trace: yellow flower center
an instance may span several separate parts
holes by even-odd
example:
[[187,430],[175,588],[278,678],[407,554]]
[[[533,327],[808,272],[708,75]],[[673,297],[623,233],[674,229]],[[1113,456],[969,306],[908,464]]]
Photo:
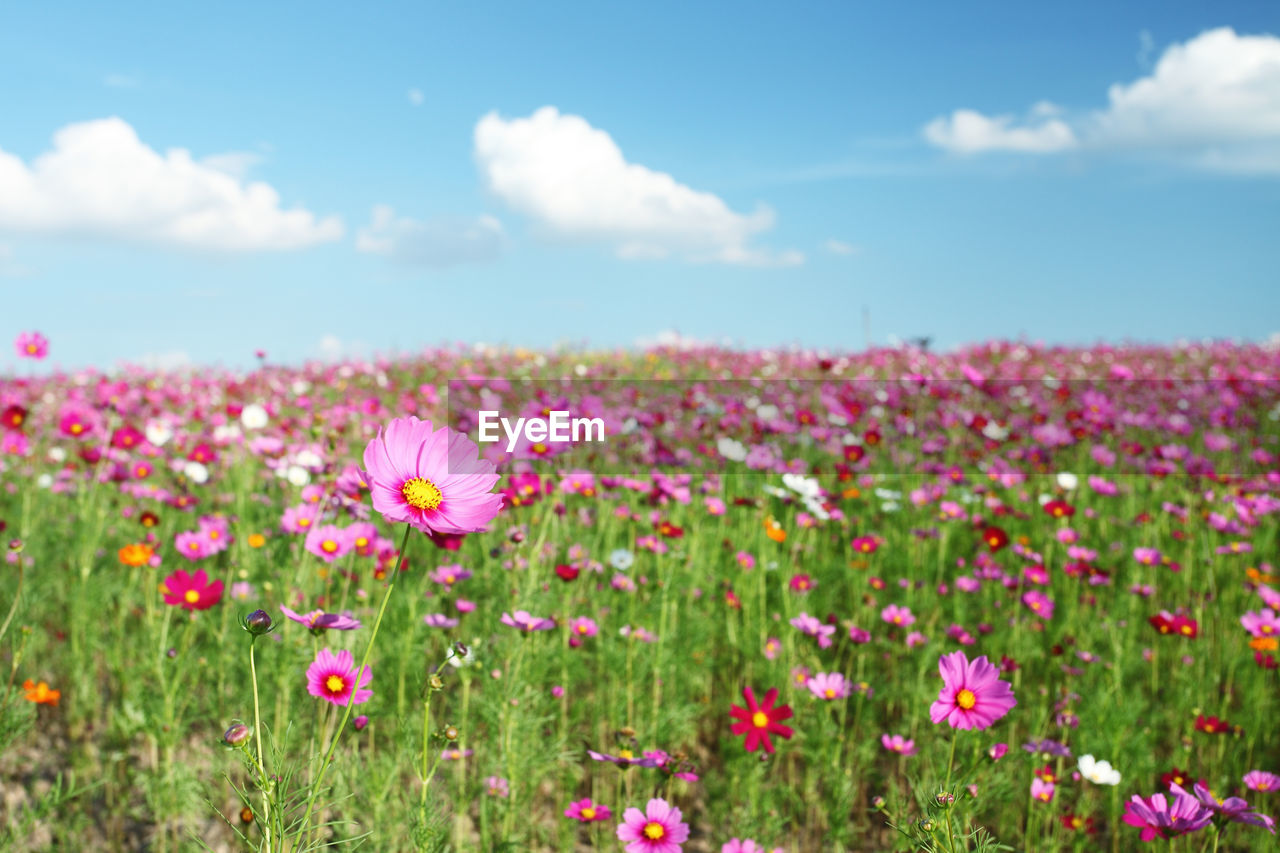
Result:
[[643,834],[646,838],[652,840],[661,840],[665,835],[665,828],[659,823],[655,821],[651,821],[644,826]]
[[825,698],[830,699],[835,698],[836,692],[833,688],[828,687],[824,691]]
[[437,509],[443,500],[441,490],[431,481],[417,476],[405,482],[401,488],[402,494],[408,504],[417,509],[429,511]]
[[581,810],[581,815],[584,819],[589,820],[594,819],[596,812],[595,807],[586,807]]
[[762,711],[756,711],[752,717],[752,724],[758,728],[766,728],[769,723],[769,716]]
[[26,353],[34,355],[38,351],[38,347],[33,343],[28,343],[26,346]]
[[974,693],[967,689],[961,689],[956,696],[956,703],[962,710],[970,710],[976,705],[976,697]]
[[194,604],[198,602],[200,597],[198,592],[193,589],[191,590],[187,590],[184,595],[184,600],[188,603]]
[[546,453],[548,449],[546,444],[540,442],[532,445],[531,450],[536,454],[540,455]]
[[78,423],[74,423],[70,426],[70,430],[72,434],[78,435],[82,432],[84,428],[82,424]]
[[629,759],[633,758],[634,753],[628,749],[623,749],[619,751],[619,757],[625,759]]
[[325,540],[321,545],[322,550],[331,554],[338,550],[338,544],[332,540]]
[[311,519],[306,517],[298,518],[298,526],[302,528],[309,527],[311,523]]
[[345,681],[340,675],[330,675],[325,682],[325,686],[328,691],[335,694],[343,692],[345,688]]

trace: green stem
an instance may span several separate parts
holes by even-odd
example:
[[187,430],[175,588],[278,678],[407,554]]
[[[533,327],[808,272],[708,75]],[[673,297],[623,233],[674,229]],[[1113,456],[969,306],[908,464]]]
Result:
[[263,759],[262,739],[255,655],[256,635],[250,641],[250,659],[251,679],[254,703],[254,737],[256,744],[258,770],[261,781],[261,786],[263,802],[263,818],[262,822],[265,850],[272,851],[270,815],[269,780]]
[[294,839],[294,846],[297,847],[308,827],[314,809],[316,798],[320,790],[328,768],[331,764],[337,744],[354,707],[354,696],[363,675],[366,670],[379,629],[392,592],[396,584],[405,556],[408,541],[412,526],[406,524],[396,565],[380,606],[366,650],[355,677],[355,685],[338,728],[331,741],[320,768],[318,776],[308,798],[307,808]]

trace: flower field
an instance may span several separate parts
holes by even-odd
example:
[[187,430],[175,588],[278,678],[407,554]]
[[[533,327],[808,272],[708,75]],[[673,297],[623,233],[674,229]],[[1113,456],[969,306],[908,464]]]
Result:
[[[908,850],[1273,850],[1280,796],[1280,350],[1235,344],[1067,349],[993,343],[939,355],[908,348],[843,354],[674,348],[592,353],[453,348],[406,358],[172,373],[20,372],[0,382],[0,850],[511,851],[623,850],[634,853]],[[532,417],[563,409],[602,421],[604,441],[480,440],[483,410]],[[41,335],[22,335],[17,350],[33,364],[51,348]]]

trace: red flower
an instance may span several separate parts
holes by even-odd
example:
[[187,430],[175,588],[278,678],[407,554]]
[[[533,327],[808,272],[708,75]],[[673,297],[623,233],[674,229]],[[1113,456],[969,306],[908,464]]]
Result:
[[0,425],[8,429],[17,430],[21,428],[28,414],[27,410],[21,406],[14,404],[7,407],[0,416]]
[[1231,728],[1231,724],[1225,719],[1221,719],[1216,716],[1205,717],[1203,714],[1196,717],[1195,725],[1195,729],[1209,734],[1220,734],[1226,732]]
[[558,564],[555,568],[555,572],[562,580],[567,582],[575,580],[580,575],[580,569],[571,565],[563,564]]
[[1066,502],[1061,500],[1052,500],[1044,504],[1043,509],[1045,513],[1055,518],[1071,517],[1075,514],[1075,510],[1073,506]]
[[983,533],[983,540],[991,552],[995,552],[1006,546],[1009,541],[1008,534],[1001,528],[994,526],[988,526]]
[[757,703],[751,687],[743,687],[743,694],[747,707],[731,706],[730,715],[739,722],[733,723],[731,730],[734,735],[746,735],[744,746],[748,752],[753,752],[762,745],[768,753],[776,752],[769,736],[775,734],[785,739],[790,739],[794,733],[792,728],[782,725],[780,721],[793,717],[792,709],[786,705],[774,706],[779,692],[777,688],[770,688],[764,698],[763,703]]
[[1062,816],[1062,824],[1066,829],[1078,832],[1082,831],[1090,835],[1096,834],[1097,830],[1095,825],[1095,821],[1093,817],[1083,817],[1073,813]]

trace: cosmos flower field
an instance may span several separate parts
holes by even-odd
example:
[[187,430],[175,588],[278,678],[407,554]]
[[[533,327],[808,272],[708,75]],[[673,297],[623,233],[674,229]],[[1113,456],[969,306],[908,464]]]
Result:
[[[586,353],[455,347],[397,359],[170,373],[27,370],[58,343],[22,336],[17,350],[30,359],[0,387],[0,850],[714,851],[728,853],[881,850],[1273,850],[1280,802],[1280,567],[1280,350],[1243,344],[1057,349],[995,342],[940,355],[905,348],[847,354],[689,349]],[[603,442],[477,441],[480,410],[530,417],[565,409],[603,422]]]

